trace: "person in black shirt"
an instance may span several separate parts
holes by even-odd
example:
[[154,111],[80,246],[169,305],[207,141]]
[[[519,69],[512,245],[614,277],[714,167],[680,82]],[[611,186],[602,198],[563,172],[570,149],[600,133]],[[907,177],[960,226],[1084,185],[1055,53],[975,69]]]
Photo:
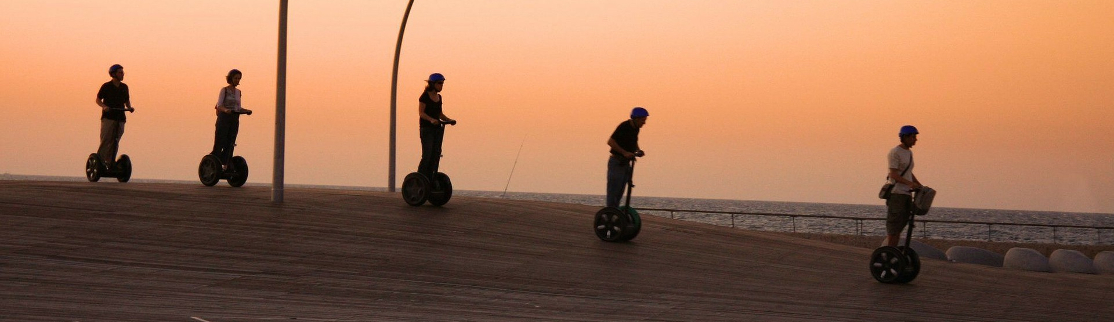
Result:
[[126,120],[125,111],[134,112],[134,108],[131,106],[128,86],[122,82],[124,75],[123,67],[117,64],[110,67],[109,74],[113,78],[108,82],[104,83],[99,89],[95,102],[102,109],[101,118],[101,125],[100,142],[98,153],[108,168],[113,167],[121,138],[124,132],[124,127]]
[[609,138],[607,143],[610,147],[611,156],[608,161],[606,207],[618,207],[626,185],[629,180],[629,160],[645,155],[638,145],[638,135],[649,115],[646,109],[636,106],[631,113],[631,118],[619,124]]
[[444,133],[443,123],[454,125],[456,121],[446,116],[443,112],[443,102],[440,94],[442,90],[445,79],[441,73],[434,73],[429,76],[425,90],[420,97],[418,113],[420,118],[420,136],[422,147],[422,157],[418,167],[418,172],[430,178],[438,171]]

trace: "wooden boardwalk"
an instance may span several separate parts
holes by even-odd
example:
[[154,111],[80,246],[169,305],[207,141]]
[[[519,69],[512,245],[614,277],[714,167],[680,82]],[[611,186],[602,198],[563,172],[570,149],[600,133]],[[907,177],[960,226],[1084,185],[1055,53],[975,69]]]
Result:
[[597,207],[537,202],[457,197],[443,208],[407,206],[396,193],[287,188],[284,205],[269,203],[270,188],[174,184],[0,181],[0,321],[741,321],[1114,321],[1114,276],[1037,273],[925,260],[920,277],[909,285],[881,285],[868,276],[868,249],[647,216],[641,236],[631,243],[615,244],[600,242],[591,231],[591,217]]

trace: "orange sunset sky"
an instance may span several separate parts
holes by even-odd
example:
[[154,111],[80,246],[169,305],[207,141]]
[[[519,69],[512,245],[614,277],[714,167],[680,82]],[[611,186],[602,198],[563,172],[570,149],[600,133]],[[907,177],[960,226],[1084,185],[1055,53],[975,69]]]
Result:
[[[509,187],[511,191],[604,194],[608,136],[633,106],[644,106],[652,113],[639,141],[648,154],[637,167],[635,195],[782,201],[882,204],[875,196],[886,172],[886,152],[896,144],[899,126],[912,123],[921,130],[914,173],[927,185],[939,190],[936,206],[1114,213],[1114,1],[634,1],[564,0],[448,1],[416,0],[407,28],[400,65],[398,179],[415,169],[420,155],[415,102],[429,73],[445,74],[445,113],[461,122],[447,131],[442,170],[450,174],[457,189],[502,191],[521,143],[522,152]],[[249,183],[270,183],[273,153],[278,1],[96,1],[0,0],[0,66],[0,124],[2,129],[0,173],[82,177],[85,158],[97,149],[99,124],[95,95],[111,64],[123,64],[136,112],[129,115],[121,150],[135,162],[134,178],[196,180],[197,163],[213,144],[214,105],[228,69],[242,69],[243,103],[257,113],[242,119],[236,153],[247,158],[253,171]],[[407,1],[291,1],[289,17],[286,183],[386,187],[391,64],[400,20]]]

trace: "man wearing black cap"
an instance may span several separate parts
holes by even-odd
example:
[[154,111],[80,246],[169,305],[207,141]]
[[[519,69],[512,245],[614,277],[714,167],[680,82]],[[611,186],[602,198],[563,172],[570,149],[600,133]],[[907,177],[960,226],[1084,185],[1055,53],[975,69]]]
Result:
[[632,158],[644,156],[644,152],[638,146],[638,135],[648,116],[647,110],[641,107],[635,107],[631,113],[631,118],[618,125],[608,140],[611,155],[608,162],[607,184],[606,207],[618,207],[623,194],[625,186],[630,179],[629,162]]
[[124,75],[123,67],[117,64],[110,67],[109,72],[112,79],[101,86],[97,94],[96,104],[102,108],[100,143],[98,153],[109,169],[114,165],[116,155],[118,151],[119,142],[122,137],[126,120],[125,111],[134,112],[134,108],[131,106],[128,86],[122,82]]

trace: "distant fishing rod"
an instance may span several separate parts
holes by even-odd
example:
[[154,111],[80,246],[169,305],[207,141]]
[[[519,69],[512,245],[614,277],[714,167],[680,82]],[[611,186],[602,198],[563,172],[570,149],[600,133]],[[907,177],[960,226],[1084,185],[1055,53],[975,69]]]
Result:
[[525,142],[526,137],[525,134],[517,154],[511,170],[504,190],[502,196],[499,198],[505,198],[505,196],[509,187],[509,183],[511,182],[511,178],[513,177],[514,170],[516,166]]

